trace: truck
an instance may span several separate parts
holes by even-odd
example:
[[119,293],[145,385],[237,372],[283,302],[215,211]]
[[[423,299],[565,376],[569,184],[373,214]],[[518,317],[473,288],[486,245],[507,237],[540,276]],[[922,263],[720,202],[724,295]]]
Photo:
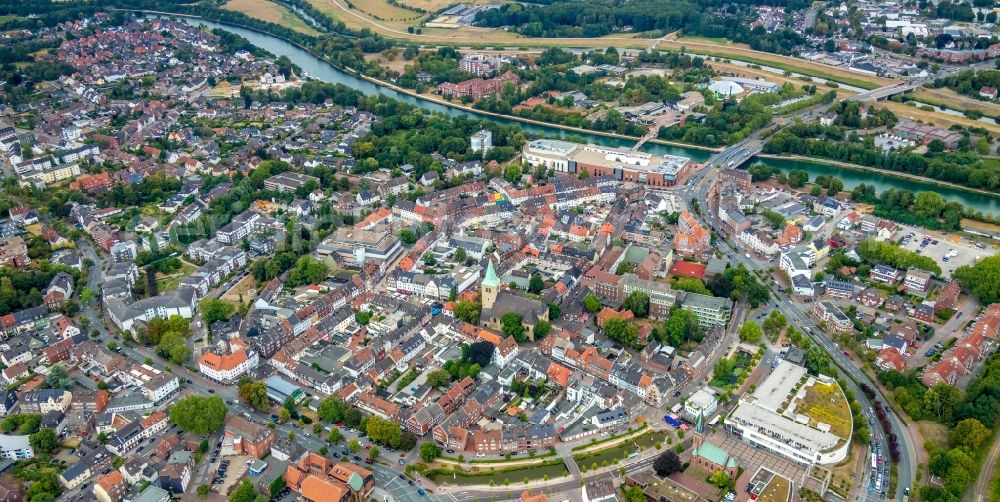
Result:
[[675,427],[676,428],[681,428],[681,424],[679,420],[676,418],[668,414],[669,415],[664,415],[663,420],[667,423]]

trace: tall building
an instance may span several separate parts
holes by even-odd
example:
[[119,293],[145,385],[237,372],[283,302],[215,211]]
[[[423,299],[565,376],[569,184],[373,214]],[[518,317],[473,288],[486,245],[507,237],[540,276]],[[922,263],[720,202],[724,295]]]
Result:
[[500,281],[496,273],[492,260],[490,260],[487,269],[485,277],[481,284],[481,305],[484,310],[492,308],[496,300],[500,285]]
[[491,131],[484,129],[472,135],[470,139],[472,151],[478,153],[480,152],[484,155],[493,148],[492,141],[492,135]]

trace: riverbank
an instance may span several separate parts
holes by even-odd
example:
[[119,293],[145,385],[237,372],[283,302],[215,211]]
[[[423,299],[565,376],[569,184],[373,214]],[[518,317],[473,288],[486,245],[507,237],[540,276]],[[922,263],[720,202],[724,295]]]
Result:
[[863,172],[877,173],[884,176],[911,181],[979,194],[1000,200],[1000,194],[985,190],[968,187],[953,183],[915,175],[844,162],[816,157],[812,157],[797,155],[778,155],[761,153],[753,158],[788,161],[801,161],[827,165],[829,166]]
[[[639,143],[641,137],[603,131],[592,130],[578,127],[546,122],[528,118],[476,109],[474,107],[452,102],[437,96],[428,96],[399,86],[386,81],[374,78],[357,72],[352,69],[343,69],[354,76],[363,79],[369,82],[418,99],[474,114],[515,121],[542,127],[554,128],[573,133],[596,135]],[[646,142],[678,148],[689,148],[717,154],[725,149],[715,148],[698,145],[676,142],[653,138]]]
[[[309,49],[291,41],[259,29],[226,22],[220,22],[194,15],[183,15],[159,11],[144,11],[154,15],[174,16],[191,24],[201,23],[211,28],[224,29],[247,38],[252,43],[273,54],[287,56],[298,66],[318,80],[345,85],[368,95],[380,93],[409,104],[433,112],[467,116],[475,120],[481,119],[510,124],[519,124],[528,136],[555,137],[576,134],[584,136],[583,141],[604,145],[628,148],[635,144],[637,138],[609,133],[601,135],[584,129],[569,130],[536,121],[520,120],[504,115],[490,114],[468,107],[431,100],[396,86],[389,87],[380,79],[360,78],[356,72],[343,70]],[[862,166],[837,166],[827,161],[808,158],[777,157],[758,159],[766,163],[786,164],[775,166],[783,170],[804,169],[813,177],[822,174],[840,176],[848,189],[861,183],[873,184],[879,192],[893,188],[914,192],[939,189],[944,197],[986,214],[1000,214],[1000,200],[994,195],[942,183],[919,177],[906,178],[897,173],[866,168]],[[666,154],[690,157],[697,162],[705,162],[715,150],[657,140],[646,144],[643,150],[655,154]]]

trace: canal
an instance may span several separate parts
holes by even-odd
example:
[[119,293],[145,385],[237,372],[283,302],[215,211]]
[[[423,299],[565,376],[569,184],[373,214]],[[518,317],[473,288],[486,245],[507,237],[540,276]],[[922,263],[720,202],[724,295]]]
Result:
[[[285,55],[311,77],[327,82],[342,84],[368,95],[379,93],[426,110],[457,116],[462,115],[478,120],[486,120],[505,125],[514,125],[532,135],[553,138],[572,139],[614,147],[631,147],[636,141],[566,130],[538,125],[480,114],[413,97],[378,85],[340,70],[293,44],[273,36],[257,31],[201,19],[181,17],[175,18],[194,25],[202,24],[210,28],[219,28],[242,36],[253,44],[278,56]],[[812,179],[819,175],[831,175],[840,178],[848,190],[861,183],[873,184],[879,192],[892,188],[916,192],[923,191],[935,191],[950,201],[956,201],[967,207],[988,214],[1000,215],[1000,198],[963,190],[875,172],[848,169],[815,162],[777,159],[758,159],[759,161],[785,171],[800,169],[807,171]],[[655,154],[664,154],[685,156],[700,162],[708,159],[712,153],[699,149],[646,143],[642,150]]]

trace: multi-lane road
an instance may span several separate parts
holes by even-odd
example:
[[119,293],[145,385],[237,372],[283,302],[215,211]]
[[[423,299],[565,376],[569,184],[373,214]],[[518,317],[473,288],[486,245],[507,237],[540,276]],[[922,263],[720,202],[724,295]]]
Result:
[[[878,387],[850,360],[834,342],[822,334],[811,318],[781,290],[775,288],[773,283],[766,283],[775,299],[778,310],[784,314],[790,323],[797,325],[817,344],[828,353],[835,364],[847,377],[848,386],[854,394],[860,405],[866,410],[874,406],[860,388],[860,384],[866,384],[877,392]],[[707,194],[719,171],[712,165],[708,165],[692,176],[683,192],[687,200],[696,199],[702,211],[702,218],[717,235],[716,248],[732,262],[742,264],[749,270],[770,269],[769,263],[757,261],[730,245],[720,227],[716,215],[711,212],[707,199]],[[906,428],[898,417],[889,408],[889,419],[892,431],[899,441],[901,459],[897,466],[898,478],[896,500],[903,500],[905,490],[911,486],[914,478],[914,467],[917,463],[915,448]],[[873,425],[873,433],[887,437],[876,420]]]

